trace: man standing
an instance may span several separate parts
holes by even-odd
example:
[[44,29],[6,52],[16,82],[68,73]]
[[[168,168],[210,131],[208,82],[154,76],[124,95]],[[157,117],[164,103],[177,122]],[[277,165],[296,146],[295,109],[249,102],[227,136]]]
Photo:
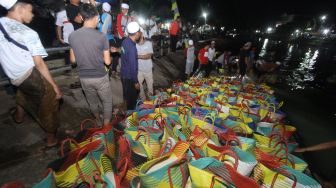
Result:
[[241,48],[239,56],[239,60],[237,64],[238,68],[238,72],[240,76],[239,77],[240,80],[243,80],[244,76],[245,76],[248,64],[250,60],[249,61],[250,56],[249,51],[251,47],[251,42],[246,42],[242,48]]
[[59,126],[59,100],[62,96],[62,94],[52,77],[43,59],[42,58],[48,56],[36,32],[24,25],[24,23],[31,23],[33,16],[33,6],[28,1],[18,0],[0,0],[0,5],[7,9],[9,13],[4,17],[0,18],[0,59],[1,65],[7,75],[10,79],[12,84],[18,87],[16,98],[17,106],[16,112],[14,112],[13,117],[16,122],[20,122],[19,118],[23,118],[24,110],[28,111],[37,121],[45,132],[47,133],[47,139],[46,148],[56,147],[58,142],[56,138],[57,130]]
[[[69,41],[68,40],[69,36],[74,30],[74,28],[72,24],[69,20],[67,15],[66,10],[62,10],[56,14],[56,30],[57,38],[60,43],[65,46],[67,46],[69,45]],[[65,64],[68,65],[70,64],[69,52],[67,49],[65,52]]]
[[176,46],[178,39],[178,33],[180,29],[180,17],[177,17],[176,20],[173,21],[170,25],[169,31],[170,37],[170,48],[172,52],[175,52],[176,50]]
[[[146,95],[148,96],[152,96],[153,94],[153,76],[152,72],[153,66],[152,58],[153,52],[153,47],[152,42],[146,40],[143,34],[142,34],[139,42],[136,46],[138,55],[138,80],[140,84],[140,97],[143,101],[146,100]],[[143,86],[144,79],[146,81],[148,94],[145,94]]]
[[190,75],[193,71],[194,64],[195,58],[195,49],[194,45],[193,40],[189,40],[188,43],[188,47],[186,51],[186,68],[185,73],[188,79],[190,76]]
[[69,19],[69,20],[72,24],[74,28],[74,30],[76,30],[82,27],[83,21],[79,13],[80,10],[81,0],[70,0],[70,2],[66,7],[66,13]]
[[207,73],[208,75],[206,76],[209,76],[212,70],[212,67],[214,62],[216,50],[215,49],[215,41],[212,41],[209,49],[208,50],[208,60]]
[[117,16],[117,37],[118,35],[119,39],[123,39],[125,37],[125,33],[127,25],[131,22],[130,17],[128,15],[129,5],[125,3],[122,3],[121,6],[121,14],[120,12]]
[[208,74],[207,70],[208,62],[208,54],[209,44],[206,44],[205,47],[200,50],[198,54],[198,59],[200,64],[199,66],[199,70],[200,72],[204,71],[205,72],[205,76],[206,78]]
[[82,28],[72,33],[69,38],[70,46],[70,58],[72,63],[77,62],[80,81],[91,111],[99,123],[100,121],[100,117],[98,105],[100,99],[103,106],[103,125],[109,124],[112,116],[112,92],[108,74],[105,70],[104,64],[109,65],[111,64],[111,60],[108,40],[105,35],[96,30],[98,22],[98,12],[95,6],[91,4],[83,4],[80,10],[80,14],[85,23]]
[[138,55],[136,47],[136,44],[139,40],[141,36],[140,27],[137,22],[130,22],[127,26],[128,37],[123,40],[122,44],[121,49],[112,48],[111,52],[115,52],[119,51],[121,54],[121,78],[123,89],[123,97],[127,107],[127,110],[134,110],[136,103],[138,95],[138,90],[140,89],[140,85],[138,81]]

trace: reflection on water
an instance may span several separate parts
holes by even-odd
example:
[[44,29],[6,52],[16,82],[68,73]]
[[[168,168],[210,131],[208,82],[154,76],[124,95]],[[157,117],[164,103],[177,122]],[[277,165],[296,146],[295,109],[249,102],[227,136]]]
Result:
[[260,57],[264,57],[266,54],[267,50],[267,46],[269,39],[266,38],[264,41],[263,45],[259,54]]
[[[305,89],[309,83],[310,82],[314,82],[315,78],[314,66],[318,57],[320,51],[316,50],[313,54],[311,48],[309,48],[304,57],[300,60],[299,65],[296,69],[292,70],[292,74],[287,76],[287,83],[291,88],[292,89]],[[289,50],[288,51],[288,55],[291,56],[291,46]],[[290,57],[286,57],[286,59],[290,59]]]

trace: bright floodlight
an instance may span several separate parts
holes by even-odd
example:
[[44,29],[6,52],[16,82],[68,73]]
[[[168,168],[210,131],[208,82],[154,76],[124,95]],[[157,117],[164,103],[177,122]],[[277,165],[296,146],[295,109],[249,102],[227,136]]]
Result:
[[203,12],[203,17],[206,18],[207,17],[207,13]]
[[324,29],[323,32],[324,35],[326,35],[331,31],[328,29]]
[[323,21],[326,20],[326,15],[322,15],[324,16],[321,16],[321,20]]
[[270,32],[274,29],[272,27],[268,27],[267,30],[267,32]]
[[145,19],[141,17],[139,17],[138,20],[139,24],[141,25],[145,24]]

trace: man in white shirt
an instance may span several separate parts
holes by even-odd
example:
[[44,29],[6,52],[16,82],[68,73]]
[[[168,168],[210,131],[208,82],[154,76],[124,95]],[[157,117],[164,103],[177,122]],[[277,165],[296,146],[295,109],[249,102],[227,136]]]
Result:
[[216,53],[215,46],[215,41],[212,41],[210,46],[208,50],[208,65],[207,69],[208,75],[210,74],[212,70],[212,66],[214,62],[215,58],[215,51]]
[[[56,23],[55,21],[56,27],[56,32],[58,41],[62,44],[66,46],[70,45],[68,40],[69,36],[74,30],[73,24],[69,21],[66,11],[67,10],[60,10],[56,15]],[[69,51],[65,51],[65,64],[68,65],[70,64],[70,60]],[[63,33],[62,31],[63,29]]]
[[47,139],[46,148],[57,146],[58,142],[56,138],[56,133],[59,126],[59,103],[58,99],[62,98],[62,94],[52,77],[43,59],[42,58],[48,56],[41,42],[37,33],[23,24],[26,23],[31,23],[33,16],[33,6],[29,3],[19,0],[0,0],[0,5],[9,11],[5,17],[0,18],[1,29],[0,32],[0,63],[6,74],[14,85],[18,88],[16,97],[17,109],[13,114],[13,119],[18,123],[24,121],[17,118],[23,117],[24,109],[29,112],[47,134]]
[[189,40],[188,43],[188,48],[186,50],[186,68],[185,73],[188,79],[190,76],[190,75],[193,71],[194,64],[195,58],[195,49],[194,45],[193,40]]
[[[152,42],[144,39],[146,38],[142,35],[139,42],[136,46],[138,55],[138,80],[140,84],[140,97],[143,101],[144,100],[146,99],[146,95],[149,96],[153,95],[153,75],[152,71],[153,67],[152,57],[153,53],[153,49]],[[144,81],[146,81],[147,87],[147,94],[145,94],[143,84]]]

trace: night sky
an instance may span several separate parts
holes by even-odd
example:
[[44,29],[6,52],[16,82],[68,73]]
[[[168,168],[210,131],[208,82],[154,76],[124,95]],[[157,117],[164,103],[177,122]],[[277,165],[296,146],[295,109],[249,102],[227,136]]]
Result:
[[274,24],[280,17],[283,13],[299,15],[303,17],[311,17],[315,16],[317,17],[323,14],[328,14],[328,21],[335,24],[336,4],[336,0],[305,0],[307,1],[298,0],[240,0],[177,0],[178,5],[182,16],[183,17],[189,20],[191,19],[195,21],[199,20],[204,22],[204,18],[200,17],[203,10],[209,13],[208,19],[210,23],[218,23],[233,27],[244,28],[264,26],[268,24]]

